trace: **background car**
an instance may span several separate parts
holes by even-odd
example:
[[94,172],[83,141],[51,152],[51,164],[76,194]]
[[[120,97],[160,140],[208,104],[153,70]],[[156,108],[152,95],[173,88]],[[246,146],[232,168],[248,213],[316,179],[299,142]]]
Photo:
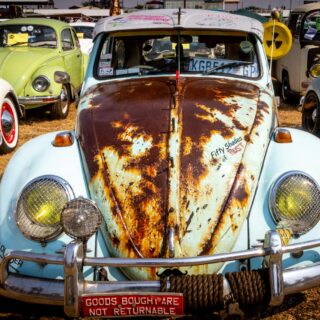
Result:
[[70,23],[71,27],[72,25],[76,31],[80,44],[81,49],[83,53],[88,54],[91,52],[93,44],[93,32],[95,24],[94,22],[76,21],[78,22],[74,22]]
[[14,150],[18,142],[19,132],[19,124],[18,117],[22,115],[22,111],[19,105],[17,96],[12,86],[5,80],[0,78],[0,141],[0,152],[1,154],[10,152]]
[[302,107],[302,128],[309,132],[310,132],[320,137],[320,64],[316,64],[311,68],[310,72],[314,77],[314,79],[308,87],[306,91],[305,96],[301,98],[300,104]]
[[66,23],[57,20],[40,18],[20,18],[5,21],[0,23],[0,76],[9,82],[14,88],[16,92],[20,103],[25,109],[29,109],[43,106],[50,105],[53,116],[57,118],[65,118],[69,111],[70,103],[76,98],[81,86],[83,79],[87,61],[86,55],[82,54],[78,38],[74,29]]
[[[288,21],[288,28],[290,29],[292,36],[292,48],[288,54],[275,62],[275,76],[281,85],[281,95],[283,100],[287,102],[290,98],[300,97],[304,94],[308,86],[312,80],[309,71],[312,66],[320,61],[320,31],[319,27],[320,11],[320,2],[314,3],[306,4],[291,11]],[[293,99],[299,101],[299,99]]]

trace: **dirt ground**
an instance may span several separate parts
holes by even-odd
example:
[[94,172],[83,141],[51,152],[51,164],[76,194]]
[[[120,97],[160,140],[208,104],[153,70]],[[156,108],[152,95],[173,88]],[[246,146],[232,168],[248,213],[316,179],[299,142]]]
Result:
[[[300,294],[294,295],[286,298],[284,303],[281,307],[275,308],[263,308],[250,310],[246,315],[246,319],[291,320],[301,320],[320,319],[319,306],[320,289],[313,289]],[[28,112],[26,120],[22,120],[20,124],[20,132],[19,147],[30,139],[47,132],[59,130],[68,130],[73,128],[75,115],[76,111],[73,105],[71,112],[66,120],[51,120],[50,115],[44,112]],[[19,302],[0,297],[0,318],[13,319],[37,319],[41,320],[50,319],[65,319],[62,308],[58,307],[38,306]],[[296,106],[282,104],[279,108],[279,122],[281,126],[301,127],[301,115]],[[12,155],[12,154],[0,156],[0,175],[2,173]]]

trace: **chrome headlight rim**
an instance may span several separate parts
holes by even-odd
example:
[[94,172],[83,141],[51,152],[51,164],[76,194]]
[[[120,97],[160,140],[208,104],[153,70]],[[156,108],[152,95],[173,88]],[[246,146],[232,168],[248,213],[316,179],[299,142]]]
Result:
[[[282,214],[281,214],[276,203],[276,199],[279,188],[283,183],[285,181],[290,177],[297,176],[301,176],[305,179],[312,183],[317,190],[320,197],[320,187],[316,180],[310,175],[305,172],[297,170],[292,170],[284,173],[277,178],[272,185],[270,189],[269,196],[269,209],[272,218],[275,224],[278,225],[284,220],[280,218]],[[309,231],[319,222],[320,218],[320,212],[318,218],[313,220],[311,224],[310,222],[307,227],[302,231],[291,230],[294,236],[301,236]]]
[[18,196],[15,207],[14,214],[16,224],[18,228],[25,238],[42,243],[50,242],[58,238],[63,231],[62,224],[61,226],[61,221],[54,226],[55,227],[49,226],[45,226],[38,223],[34,223],[27,214],[24,214],[28,220],[30,224],[36,225],[41,230],[46,230],[51,231],[49,236],[45,237],[38,236],[34,236],[26,232],[21,223],[19,218],[19,214],[18,210],[20,201],[22,201],[22,196],[24,192],[34,184],[40,181],[45,180],[49,180],[53,181],[57,183],[61,186],[65,193],[67,199],[67,203],[76,197],[70,184],[66,180],[61,177],[54,175],[43,175],[34,178],[27,183],[22,189]]
[[[49,88],[50,84],[50,80],[44,75],[39,75],[41,76],[37,76],[32,82],[32,86],[35,91],[39,92],[43,92],[47,90]],[[38,87],[37,81],[41,80],[44,81],[42,86]]]

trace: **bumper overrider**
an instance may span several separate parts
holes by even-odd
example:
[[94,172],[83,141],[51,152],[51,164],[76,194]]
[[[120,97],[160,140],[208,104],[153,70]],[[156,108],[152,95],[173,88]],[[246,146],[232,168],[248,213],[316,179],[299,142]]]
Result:
[[[158,316],[179,315],[176,309],[182,308],[182,314],[187,314],[195,312],[212,312],[217,311],[242,314],[238,306],[267,302],[272,306],[280,305],[286,295],[300,292],[320,285],[320,263],[316,263],[309,266],[282,270],[282,258],[283,254],[300,252],[320,246],[320,240],[311,241],[283,246],[280,235],[275,231],[268,231],[265,236],[264,244],[247,250],[224,254],[183,258],[154,258],[138,259],[122,258],[93,258],[85,256],[85,245],[79,241],[74,241],[67,245],[64,256],[58,256],[18,251],[13,251],[5,255],[0,262],[0,295],[27,302],[64,306],[64,310],[67,316],[76,317],[83,315],[91,316],[114,316],[125,317],[135,315],[149,315]],[[244,260],[264,256],[267,267],[261,270],[253,271],[242,271],[220,275],[194,275],[190,276],[181,274],[161,276],[159,281],[84,281],[82,270],[86,265],[96,268],[111,267],[159,267],[171,269],[177,267],[208,264],[238,260]],[[24,276],[16,273],[9,273],[9,262],[15,259],[43,264],[64,265],[64,280],[54,280]],[[128,293],[133,301],[131,306],[119,305],[108,308],[109,304],[116,304],[116,297],[123,295],[128,303]],[[162,297],[166,297],[166,308],[154,307],[155,301],[160,301]],[[147,305],[150,301],[154,308],[142,307],[137,308],[136,304]],[[182,297],[185,305],[180,303]]]

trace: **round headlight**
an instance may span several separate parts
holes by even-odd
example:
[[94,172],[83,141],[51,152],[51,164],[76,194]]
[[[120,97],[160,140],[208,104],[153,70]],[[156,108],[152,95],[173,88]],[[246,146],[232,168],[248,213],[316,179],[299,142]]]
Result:
[[97,231],[101,224],[101,213],[98,207],[91,200],[80,197],[75,199],[74,199],[67,203],[64,208],[61,216],[61,220],[64,231],[67,234],[71,237],[75,239],[87,240],[89,238]]
[[302,172],[288,172],[278,178],[271,189],[269,202],[272,215],[276,223],[281,227],[291,229],[292,233],[296,235],[300,235],[305,233],[311,229],[320,219],[320,189],[316,182],[308,175]]
[[60,221],[62,210],[66,203],[74,197],[73,191],[68,183],[64,180],[56,176],[41,176],[31,181],[22,191],[17,203],[16,216],[17,225],[23,234],[28,238],[42,242],[52,240],[62,232],[62,227]]
[[33,80],[32,85],[32,86],[36,91],[41,92],[45,91],[50,86],[50,82],[48,78],[44,76],[39,76]]
[[315,64],[310,68],[310,72],[311,76],[315,78],[320,76],[320,64]]

